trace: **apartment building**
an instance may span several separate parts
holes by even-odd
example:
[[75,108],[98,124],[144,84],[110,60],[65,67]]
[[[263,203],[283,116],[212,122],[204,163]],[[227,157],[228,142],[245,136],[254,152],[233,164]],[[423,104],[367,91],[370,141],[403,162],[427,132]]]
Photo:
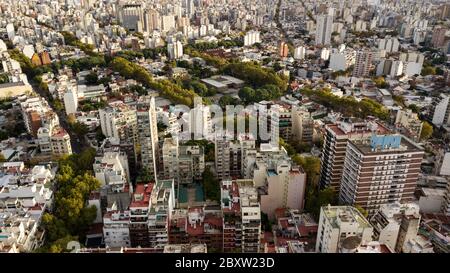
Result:
[[244,167],[250,152],[255,150],[255,141],[252,135],[247,134],[243,134],[239,135],[237,140],[230,140],[225,136],[217,137],[215,143],[215,156],[216,168],[217,174],[219,179],[224,179],[244,177],[245,174]]
[[420,140],[421,130],[422,132],[423,123],[419,118],[417,114],[416,114],[409,109],[405,111],[401,110],[398,110],[394,124],[395,124],[397,128],[401,133],[417,142]]
[[385,127],[374,121],[367,121],[349,118],[347,118],[332,124],[327,124],[325,127],[324,143],[321,158],[321,167],[320,188],[331,187],[336,191],[339,191],[347,145],[349,140],[360,139],[368,139],[373,133],[382,134],[389,132]]
[[345,252],[345,250],[358,248],[360,244],[364,244],[372,241],[373,228],[367,220],[356,208],[349,206],[331,206],[330,205],[321,207],[316,245],[316,252],[325,253],[330,253]]
[[256,253],[260,251],[261,219],[261,215],[260,206],[258,200],[258,195],[252,180],[240,179],[242,180],[226,180],[221,182],[221,205],[223,216],[223,251],[227,253],[231,252]]
[[438,127],[443,126],[449,126],[450,124],[450,95],[443,94],[439,94],[441,95],[433,102],[433,111],[432,118],[431,122],[436,126]]
[[121,211],[113,208],[108,210],[103,217],[103,236],[106,247],[131,247],[130,236],[130,210]]
[[306,185],[306,175],[302,169],[297,166],[291,166],[291,162],[280,162],[277,167],[273,169],[271,168],[267,170],[266,184],[258,189],[261,205],[261,211],[268,215],[269,219],[274,219],[276,209],[281,208],[288,208],[292,209],[303,210]]
[[178,174],[179,182],[183,184],[188,184],[197,181],[201,180],[205,167],[204,152],[204,148],[200,146],[192,145],[183,145],[179,147],[178,162]]
[[184,209],[176,210],[173,212],[170,224],[169,239],[170,244],[186,244],[192,242],[201,242],[206,244],[211,252],[222,252],[223,248],[223,221],[221,208],[202,206],[204,207],[192,207],[188,209]]
[[150,209],[150,196],[154,187],[154,183],[147,184],[137,184],[129,207],[130,211],[130,221],[129,225],[130,243],[132,247],[149,247],[150,245],[148,229],[147,222],[148,224],[148,217]]
[[294,106],[292,109],[292,138],[297,141],[304,143],[312,144],[314,135],[314,121],[309,112],[306,108],[302,107]]
[[155,101],[154,97],[149,98],[145,96],[142,100],[138,101],[136,113],[137,118],[138,136],[138,143],[140,147],[141,167],[142,168],[148,171],[148,173],[153,179],[153,181],[156,181],[157,164],[158,152],[158,138],[157,123],[155,107]]
[[148,223],[147,221],[149,243],[150,247],[161,248],[168,244],[169,238],[169,228],[172,212],[175,206],[175,202],[174,179],[169,180],[158,180],[154,185],[149,201],[149,206]]
[[369,140],[365,139],[361,140],[350,140],[347,146],[342,176],[339,198],[341,203],[349,205],[358,205],[367,210],[369,215],[373,215],[379,209],[381,205],[396,202],[405,202],[412,201],[414,192],[420,172],[420,167],[424,152],[422,148],[412,141],[401,135],[373,135]]
[[380,208],[369,220],[373,227],[373,240],[386,245],[397,252],[402,252],[407,241],[417,238],[418,231],[421,217],[419,211],[419,205],[412,203],[401,204],[397,202],[382,205]]
[[129,170],[128,165],[128,161],[125,153],[119,152],[106,152],[95,157],[93,168],[95,176],[100,182],[102,186],[109,186],[113,192],[122,192],[129,183],[130,181]]
[[134,143],[137,139],[137,118],[135,109],[131,107],[120,101],[109,103],[109,106],[105,108],[99,110],[99,116],[102,133],[108,138],[114,138],[118,140],[123,143]]
[[356,54],[356,58],[355,65],[354,67],[352,76],[355,77],[368,77],[370,72],[371,66],[372,66],[373,52],[369,51],[358,51]]
[[165,138],[163,142],[162,149],[163,172],[163,179],[175,179],[175,181],[179,182],[179,177],[178,156],[179,152],[178,151],[179,147],[178,138]]

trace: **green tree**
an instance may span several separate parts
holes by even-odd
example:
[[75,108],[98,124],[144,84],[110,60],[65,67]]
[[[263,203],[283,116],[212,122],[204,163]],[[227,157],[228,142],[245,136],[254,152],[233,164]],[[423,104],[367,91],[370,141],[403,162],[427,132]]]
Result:
[[419,113],[420,112],[420,108],[416,105],[415,104],[411,104],[407,107],[410,109],[415,113]]
[[219,201],[220,199],[220,188],[219,181],[216,179],[209,166],[207,166],[204,171],[202,175],[202,183],[205,194],[206,199]]
[[363,216],[367,218],[369,214],[368,215],[368,211],[363,208],[359,205],[355,205],[355,207]]
[[433,132],[433,126],[429,123],[425,121],[423,124],[420,136],[420,140],[423,141],[428,139],[432,136]]
[[86,82],[90,85],[94,85],[98,84],[98,79],[99,81],[97,73],[95,71],[91,71],[85,78]]

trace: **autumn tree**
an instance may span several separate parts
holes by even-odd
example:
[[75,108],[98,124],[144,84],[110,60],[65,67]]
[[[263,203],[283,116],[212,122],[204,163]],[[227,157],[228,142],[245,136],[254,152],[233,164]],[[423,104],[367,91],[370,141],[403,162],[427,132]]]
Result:
[[433,126],[429,123],[426,120],[423,124],[420,136],[420,140],[423,141],[428,139],[432,136],[433,132]]

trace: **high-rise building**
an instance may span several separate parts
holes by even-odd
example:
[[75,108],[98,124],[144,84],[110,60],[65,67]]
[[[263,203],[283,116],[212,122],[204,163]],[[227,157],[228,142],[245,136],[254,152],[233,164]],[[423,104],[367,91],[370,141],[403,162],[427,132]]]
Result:
[[120,101],[110,103],[106,108],[99,109],[99,116],[102,133],[108,138],[113,138],[120,141],[120,143],[125,143],[134,144],[137,140],[137,118],[135,109]]
[[150,196],[155,183],[150,183],[148,184],[137,184],[133,194],[132,201],[129,206],[130,212],[130,220],[129,227],[130,243],[132,247],[150,247],[149,239],[148,228],[147,224],[148,220]]
[[261,214],[260,205],[258,201],[258,195],[252,180],[243,180],[226,180],[221,182],[221,205],[223,217],[223,251],[227,253],[229,252],[258,253],[260,249],[261,225]]
[[292,109],[292,131],[293,139],[302,143],[307,143],[312,144],[313,140],[314,132],[314,121],[309,111],[305,107],[293,106]]
[[445,45],[445,35],[447,31],[448,30],[444,27],[436,27],[433,31],[432,39],[431,42],[434,48],[439,48]]
[[168,180],[158,180],[154,185],[149,201],[149,211],[147,225],[148,229],[149,247],[162,248],[169,243],[169,231],[170,221],[173,210],[175,207],[175,202],[174,179]]
[[155,107],[155,102],[154,97],[149,98],[145,97],[138,102],[136,111],[138,134],[138,142],[140,151],[141,161],[141,167],[146,170],[151,177],[153,181],[156,181],[156,168],[157,164],[156,163],[158,151],[158,138],[157,123]]
[[335,49],[333,49],[330,55],[329,60],[330,60],[329,67],[331,69],[334,71],[345,70],[349,67],[355,63],[355,59],[356,55],[354,50],[344,50],[340,51]]
[[120,5],[118,8],[118,16],[119,20],[123,27],[129,30],[130,31],[137,31],[142,32],[143,28],[144,16],[144,12],[142,4],[138,3],[131,4],[126,4]]
[[215,141],[215,164],[217,176],[219,179],[224,180],[232,178],[246,177],[251,175],[245,175],[245,164],[247,155],[247,151],[255,149],[255,142],[254,138],[250,135],[246,134],[239,136],[237,140],[230,140],[230,135],[226,136],[225,134],[224,136],[217,134]]
[[74,114],[77,112],[78,104],[78,93],[75,85],[71,87],[69,87],[64,94],[64,102],[65,110],[67,115]]
[[162,20],[161,29],[162,32],[167,32],[171,30],[171,29],[175,29],[175,17],[172,15],[166,15],[161,17]]
[[299,60],[301,60],[305,58],[305,56],[306,52],[305,47],[301,46],[299,46],[295,48],[294,53],[294,59]]
[[450,95],[441,94],[440,95],[436,100],[433,107],[434,109],[432,117],[432,120],[431,120],[434,125],[439,127],[443,125],[450,125]]
[[393,53],[398,52],[400,44],[397,38],[384,38],[378,40],[378,49],[380,50],[384,50],[388,53]]
[[356,58],[355,65],[353,71],[353,77],[368,77],[369,75],[372,62],[373,53],[370,51],[358,51],[356,54]]
[[405,243],[412,239],[415,239],[419,228],[420,220],[419,205],[412,203],[401,204],[399,203],[390,203],[381,206],[379,210],[371,217],[369,221],[372,225],[374,229],[373,236],[373,240],[377,241],[388,246],[397,252],[401,252],[404,247]]
[[268,215],[269,219],[274,219],[276,209],[281,208],[297,209],[301,211],[303,210],[306,185],[306,175],[302,169],[296,166],[291,166],[291,162],[285,162],[281,161],[275,168],[268,168],[267,173],[266,182],[264,186],[258,188],[261,202],[261,211]]
[[447,186],[446,193],[444,197],[444,201],[443,203],[442,210],[445,215],[450,216],[450,182],[447,182]]
[[321,157],[321,173],[320,184],[321,188],[332,187],[335,191],[339,191],[347,145],[349,140],[369,138],[373,133],[383,134],[389,132],[386,128],[374,121],[365,121],[353,119],[345,119],[347,120],[340,121],[334,124],[325,125],[325,133],[323,149]]
[[153,9],[147,9],[149,10],[145,10],[143,20],[144,18],[144,24],[143,22],[145,32],[151,33],[155,30],[160,30],[161,28],[161,18],[159,12]]
[[202,146],[188,145],[181,145],[178,150],[178,166],[179,182],[183,184],[187,184],[191,183],[195,181],[200,181],[203,173],[205,169],[204,150]]
[[244,37],[244,46],[250,46],[261,42],[260,37],[260,32],[258,31],[250,30],[249,33],[248,31]]
[[325,253],[331,253],[346,252],[346,250],[356,249],[361,244],[372,242],[372,237],[373,229],[371,225],[363,215],[356,208],[349,206],[331,206],[329,205],[321,207],[320,212],[319,225],[316,244],[316,252]]
[[285,42],[281,42],[279,45],[279,56],[282,57],[287,57],[289,53],[289,48],[287,43]]
[[179,147],[178,140],[179,139],[171,137],[173,138],[165,138],[163,143],[162,150],[163,172],[163,178],[166,179],[173,179],[178,182],[178,169],[179,171],[178,164],[178,151]]
[[412,201],[414,192],[420,172],[420,167],[424,153],[422,148],[412,141],[401,135],[373,135],[370,139],[356,140],[351,140],[348,142],[342,175],[339,199],[342,204],[353,205],[357,205],[365,209],[371,216],[379,209],[381,205],[394,202],[407,202]]
[[103,235],[106,248],[107,247],[131,247],[130,238],[130,227],[129,229],[130,221],[130,211],[108,210],[103,217]]
[[317,17],[317,22],[315,40],[315,45],[330,45],[331,41],[331,36],[333,29],[333,15],[329,14],[323,14],[318,16]]
[[170,59],[178,59],[182,57],[183,55],[183,46],[181,42],[179,41],[174,41],[176,42],[168,43],[167,45],[167,49],[169,56]]

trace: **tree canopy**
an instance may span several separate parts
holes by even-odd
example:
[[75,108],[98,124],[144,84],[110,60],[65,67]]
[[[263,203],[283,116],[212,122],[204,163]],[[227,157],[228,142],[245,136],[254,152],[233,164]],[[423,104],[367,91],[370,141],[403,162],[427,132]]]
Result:
[[65,246],[67,242],[73,240],[75,236],[83,236],[86,231],[96,216],[96,207],[87,206],[86,202],[90,193],[100,187],[100,183],[96,178],[91,175],[91,171],[95,156],[95,149],[90,148],[85,150],[79,154],[72,154],[61,159],[59,163],[59,169],[56,178],[56,183],[55,200],[53,212],[44,214],[42,220],[42,224],[47,232],[45,250],[56,252],[61,252],[66,250]]
[[321,104],[328,108],[341,113],[347,116],[353,116],[361,118],[365,118],[368,116],[374,116],[379,118],[383,120],[388,120],[390,116],[388,109],[381,104],[371,99],[365,98],[358,102],[354,97],[347,96],[343,97],[339,97],[333,94],[326,89],[318,90],[313,90],[305,88],[300,91],[306,95],[312,100],[317,103]]

